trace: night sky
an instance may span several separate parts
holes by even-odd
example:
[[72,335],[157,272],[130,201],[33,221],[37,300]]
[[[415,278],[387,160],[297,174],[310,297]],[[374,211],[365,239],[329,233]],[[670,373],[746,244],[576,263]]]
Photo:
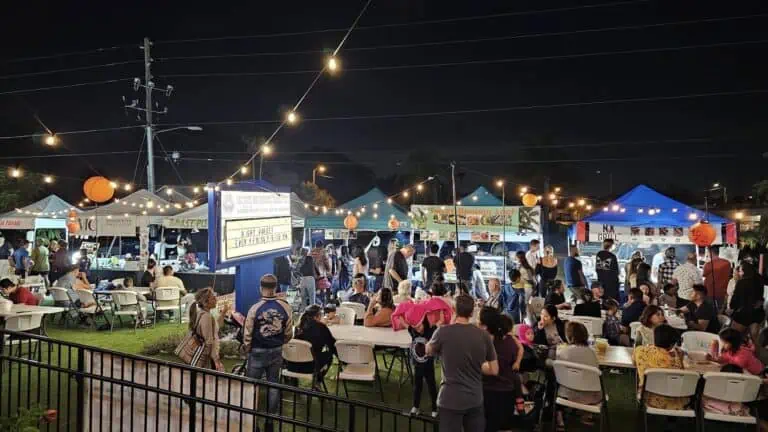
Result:
[[[458,164],[460,194],[500,176],[541,189],[545,177],[576,195],[605,196],[644,182],[666,191],[697,194],[717,180],[729,187],[729,195],[747,194],[750,185],[764,178],[766,139],[768,4],[758,1],[629,1],[623,2],[374,0],[339,54],[344,69],[338,76],[322,77],[299,110],[305,122],[279,133],[275,141],[276,155],[265,163],[267,180],[288,184],[310,179],[314,164],[327,163],[331,178],[318,181],[343,202],[379,183],[388,193],[421,175],[448,175],[451,160]],[[304,93],[329,50],[334,48],[365,2],[348,0],[316,2],[7,2],[2,7],[4,48],[0,60],[0,137],[44,132],[35,116],[51,130],[60,132],[137,125],[136,112],[123,110],[121,97],[143,99],[128,81],[63,89],[7,94],[14,90],[143,77],[141,38],[152,38],[155,84],[175,86],[170,100],[158,94],[157,101],[170,112],[156,120],[162,125],[202,125],[203,132],[180,131],[161,135],[156,155],[179,151],[178,176],[166,159],[156,159],[158,184],[200,184],[226,178],[248,157],[249,142],[269,136],[286,110]],[[81,198],[81,180],[97,172],[115,180],[146,183],[145,154],[134,177],[143,130],[131,130],[62,136],[62,145],[53,150],[30,138],[1,141],[3,164],[56,175],[59,181],[50,189],[75,202]],[[108,64],[122,64],[60,73],[17,77],[13,75]],[[68,155],[95,152],[130,152],[121,154],[28,159],[32,155]],[[280,54],[202,59],[177,58],[257,53]],[[49,56],[108,47],[94,54]],[[459,40],[476,42],[444,44]]]

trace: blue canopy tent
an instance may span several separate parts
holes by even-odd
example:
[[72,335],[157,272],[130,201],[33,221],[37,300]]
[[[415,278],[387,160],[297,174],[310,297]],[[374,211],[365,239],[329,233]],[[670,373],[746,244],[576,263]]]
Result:
[[475,191],[464,197],[459,200],[462,206],[503,206],[502,200],[497,197],[483,186],[479,186]]
[[[310,229],[345,230],[344,220],[348,211],[355,213],[359,211],[357,231],[391,231],[388,226],[388,220],[394,216],[400,223],[399,230],[406,231],[411,230],[411,223],[407,213],[395,204],[388,204],[386,195],[379,188],[374,188],[366,193],[337,207],[343,213],[338,215],[331,209],[327,213],[309,216],[305,219],[305,228]],[[360,211],[365,207],[365,212]]]

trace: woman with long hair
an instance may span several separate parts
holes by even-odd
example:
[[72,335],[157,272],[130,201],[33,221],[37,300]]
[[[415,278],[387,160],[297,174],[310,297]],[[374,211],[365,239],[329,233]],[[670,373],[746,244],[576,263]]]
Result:
[[755,341],[760,324],[765,320],[765,313],[762,307],[763,299],[763,284],[760,276],[755,270],[754,266],[747,262],[742,262],[739,268],[739,279],[736,283],[729,307],[732,311],[732,327],[742,332],[749,328]]
[[314,360],[312,363],[295,363],[286,361],[287,368],[291,371],[299,373],[313,373],[315,377],[313,389],[317,383],[322,382],[324,377],[331,365],[335,351],[335,339],[329,329],[322,321],[322,311],[319,305],[311,305],[305,309],[299,320],[296,330],[296,338],[308,342],[312,345],[312,352]]
[[644,262],[644,257],[641,251],[637,250],[632,253],[629,261],[625,267],[625,292],[632,288],[637,288],[637,274],[639,265]]
[[223,371],[224,369],[220,359],[219,348],[218,326],[210,311],[216,307],[217,303],[216,293],[210,286],[197,291],[195,294],[195,302],[190,306],[189,313],[189,329],[195,332],[205,342],[205,350],[202,352],[207,353],[208,360],[200,364],[205,367],[219,371]]
[[[541,286],[546,287],[548,281],[556,279],[558,271],[558,261],[554,254],[554,249],[552,245],[546,245],[543,250],[544,254],[541,261]],[[539,294],[545,298],[550,292],[546,292]]]
[[635,338],[635,346],[650,345],[654,345],[654,331],[656,327],[666,322],[666,320],[662,309],[656,305],[648,304],[643,311],[640,317],[641,326],[637,330]]
[[355,255],[353,267],[353,274],[364,274],[367,278],[369,269],[369,264],[364,248],[358,248],[357,252]]
[[363,323],[365,327],[389,327],[391,324],[391,316],[395,309],[394,301],[392,291],[387,288],[383,288],[370,300],[366,314],[365,312]]
[[302,308],[306,308],[310,305],[315,304],[316,300],[316,280],[319,276],[319,272],[312,256],[311,256],[306,248],[301,248],[299,252],[300,256],[297,266],[299,272],[301,276],[299,289],[302,300]]

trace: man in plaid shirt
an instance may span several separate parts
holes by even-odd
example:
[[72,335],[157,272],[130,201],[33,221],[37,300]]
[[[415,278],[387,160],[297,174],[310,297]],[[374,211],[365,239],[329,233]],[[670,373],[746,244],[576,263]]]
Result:
[[665,250],[665,257],[663,262],[659,265],[658,272],[658,286],[663,287],[666,283],[671,283],[673,278],[673,274],[675,270],[679,265],[676,259],[676,252],[674,247],[670,247]]

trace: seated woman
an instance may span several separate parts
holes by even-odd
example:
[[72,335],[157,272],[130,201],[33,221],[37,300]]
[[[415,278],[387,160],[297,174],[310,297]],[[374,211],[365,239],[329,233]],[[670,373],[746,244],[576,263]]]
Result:
[[391,326],[391,316],[395,309],[395,307],[391,290],[387,288],[382,288],[371,300],[365,313],[363,323],[365,327],[387,327]]
[[19,286],[13,283],[13,281],[7,278],[0,280],[0,294],[12,301],[15,304],[21,304],[33,306],[37,306],[40,302],[40,298],[29,291],[27,288]]
[[679,309],[683,307],[689,303],[688,300],[683,299],[678,296],[678,285],[671,283],[666,283],[663,288],[663,294],[659,298],[659,306],[671,308],[675,309]]
[[[568,322],[566,329],[566,337],[568,344],[565,348],[557,352],[557,359],[594,367],[599,367],[598,361],[595,351],[590,348],[588,344],[589,334],[586,328],[583,324],[576,322]],[[602,393],[599,391],[595,392],[577,391],[564,386],[560,386],[558,392],[558,396],[578,403],[591,405],[599,403],[602,399]],[[557,425],[558,429],[564,428],[562,411],[557,411]],[[585,416],[581,420],[588,425],[591,421],[591,416]]]
[[394,299],[394,303],[397,304],[412,301],[411,296],[412,285],[410,280],[403,280],[398,284],[397,291],[398,292]]
[[313,384],[313,388],[322,381],[332,362],[335,351],[335,339],[328,328],[322,321],[321,307],[317,305],[312,305],[306,308],[299,321],[296,331],[295,337],[300,340],[304,340],[312,345],[313,362],[301,363],[297,363],[285,361],[287,369],[293,372],[302,373],[313,373],[315,377]]
[[549,304],[542,309],[538,326],[534,334],[534,344],[547,346],[549,348],[548,359],[555,359],[555,355],[557,346],[566,340],[565,336],[564,323],[558,317],[558,309],[553,305]]
[[651,305],[651,304],[656,305],[658,304],[657,298],[654,294],[653,286],[651,282],[641,282],[638,287],[643,294],[643,300],[646,304]]
[[[669,325],[663,324],[654,328],[654,344],[635,347],[633,355],[638,377],[638,397],[640,396],[644,381],[644,374],[647,369],[657,368],[676,369],[683,369],[682,354],[676,346],[679,340],[679,333]],[[646,393],[645,402],[647,406],[656,408],[682,410],[691,402],[688,397],[669,397],[650,393]]]
[[641,326],[637,330],[635,338],[635,346],[648,345],[654,345],[654,331],[656,327],[666,322],[666,320],[662,309],[655,305],[647,305],[643,311],[640,317]]

